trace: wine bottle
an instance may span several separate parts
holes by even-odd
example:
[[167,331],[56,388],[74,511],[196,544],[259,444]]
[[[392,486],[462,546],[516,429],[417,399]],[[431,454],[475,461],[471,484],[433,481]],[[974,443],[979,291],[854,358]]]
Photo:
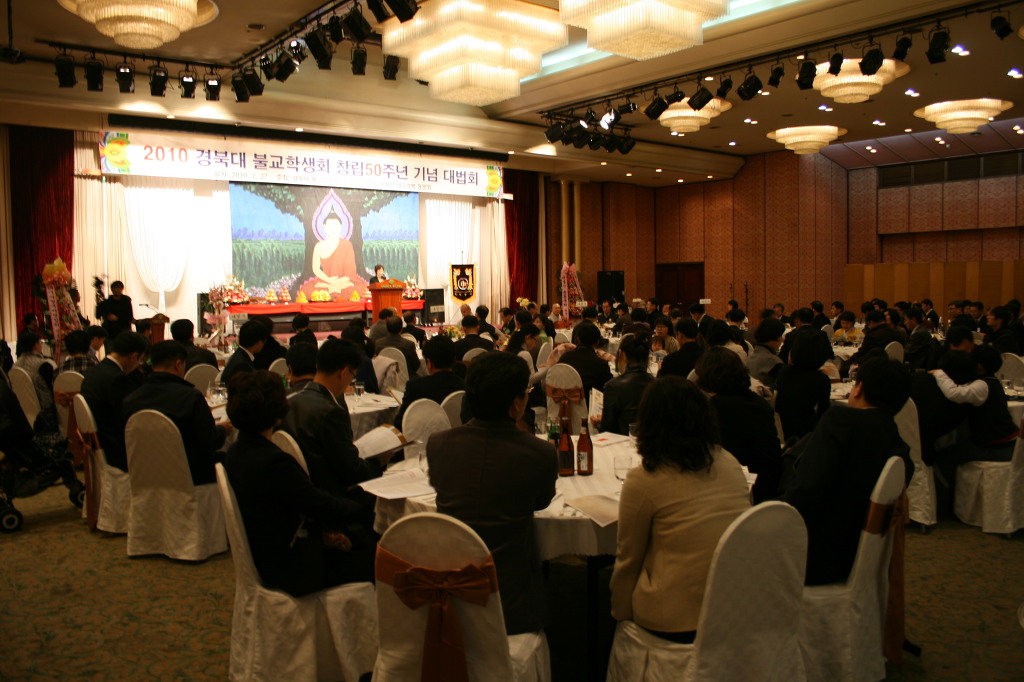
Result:
[[559,469],[558,476],[571,476],[575,474],[574,463],[575,455],[571,435],[570,423],[568,417],[563,417],[560,419],[561,427],[561,433],[558,447]]
[[588,421],[585,416],[581,421],[581,429],[577,445],[577,473],[582,476],[593,474],[593,445],[589,434]]

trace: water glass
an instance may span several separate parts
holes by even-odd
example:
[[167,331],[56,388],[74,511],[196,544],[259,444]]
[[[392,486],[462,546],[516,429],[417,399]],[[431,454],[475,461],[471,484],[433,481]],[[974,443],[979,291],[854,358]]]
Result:
[[637,445],[637,438],[639,430],[639,424],[635,422],[628,425],[628,433],[630,440],[631,445],[635,451]]
[[1014,378],[1013,383],[1014,391],[1017,396],[1021,396],[1024,392],[1024,379],[1020,378]]
[[1013,384],[1012,380],[1005,379],[1001,381],[1003,387],[1004,393],[1010,395],[1013,388]]
[[632,455],[615,455],[613,460],[614,474],[619,481],[623,483],[628,473],[633,467],[634,462]]
[[356,381],[352,383],[355,399],[357,404],[361,402],[361,398],[365,392],[365,383],[361,381]]

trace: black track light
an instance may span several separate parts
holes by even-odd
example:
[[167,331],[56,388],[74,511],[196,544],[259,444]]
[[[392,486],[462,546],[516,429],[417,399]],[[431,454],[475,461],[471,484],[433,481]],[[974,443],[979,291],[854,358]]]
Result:
[[289,46],[289,51],[297,64],[301,64],[308,56],[302,43],[298,40],[292,40]]
[[731,90],[733,86],[733,80],[729,77],[725,77],[727,78],[722,79],[716,93],[717,97],[721,98],[725,98]]
[[590,137],[588,142],[590,149],[595,151],[602,148],[604,140],[604,135],[597,133],[592,133]]
[[817,72],[816,65],[812,60],[808,59],[802,62],[796,80],[799,90],[807,90],[812,88]]
[[72,55],[62,54],[55,57],[55,74],[58,79],[59,87],[64,88],[74,87],[77,83],[77,78],[75,72],[75,61]]
[[164,97],[169,77],[167,69],[158,64],[149,68],[150,78],[149,84],[151,96],[158,97]]
[[747,76],[743,82],[736,90],[737,95],[744,101],[748,101],[756,96],[763,89],[763,83],[755,74],[751,72]]
[[343,26],[340,17],[335,15],[329,19],[326,25],[326,30],[328,35],[333,42],[337,44],[341,43],[345,38]]
[[330,70],[333,56],[332,47],[327,35],[327,31],[322,27],[318,27],[303,36],[307,48],[317,63],[319,69],[324,70]]
[[273,78],[281,82],[286,81],[298,68],[298,63],[294,58],[292,54],[287,51],[282,51],[275,60],[273,67]]
[[367,6],[376,19],[377,23],[382,23],[387,20],[391,16],[381,0],[367,0]]
[[260,78],[256,70],[253,66],[242,68],[241,76],[247,90],[251,96],[258,96],[263,94],[264,88],[264,84]]
[[357,46],[352,49],[351,60],[351,66],[352,74],[360,76],[365,75],[365,72],[367,60],[367,53],[366,49],[360,46]]
[[260,57],[259,64],[260,68],[264,74],[264,77],[268,79],[273,79],[275,71],[274,66],[274,62],[267,54]]
[[691,109],[698,111],[704,108],[713,98],[712,92],[702,85],[688,100],[687,103]]
[[634,148],[636,144],[636,140],[629,136],[620,138],[619,143],[618,150],[623,154],[627,154]]
[[609,153],[616,151],[618,149],[620,138],[619,138],[613,134],[609,134],[604,138],[602,147]]
[[785,74],[785,69],[780,63],[772,68],[768,81],[768,85],[775,88],[779,88],[781,81]]
[[605,130],[609,130],[622,118],[618,111],[614,108],[609,107],[608,111],[602,116],[599,122],[600,127]]
[[669,104],[665,99],[656,93],[645,109],[644,114],[651,120],[657,120],[668,108]]
[[573,146],[578,149],[581,149],[589,144],[590,138],[590,133],[586,130],[582,128],[578,128],[573,132],[572,142]]
[[103,76],[104,66],[102,62],[98,60],[94,56],[85,62],[84,68],[85,72],[85,76],[87,83],[87,90],[97,92],[103,91]]
[[863,75],[875,75],[884,63],[884,55],[881,49],[877,48],[869,49],[861,60],[859,66],[860,70]]
[[1003,15],[996,15],[991,18],[990,25],[991,29],[997,36],[1001,40],[1013,33],[1013,29],[1007,17]]
[[620,115],[624,116],[630,114],[638,110],[638,105],[631,101],[627,100],[627,102],[619,106],[618,110]]
[[346,32],[351,39],[358,43],[364,42],[369,38],[372,33],[372,27],[362,14],[359,6],[354,6],[341,20]]
[[197,77],[195,73],[188,68],[179,74],[179,81],[181,92],[181,98],[194,99],[197,82]]
[[912,45],[912,38],[908,35],[904,35],[899,38],[896,43],[896,47],[892,55],[892,59],[899,61],[905,61],[908,53]]
[[135,70],[133,65],[129,63],[120,63],[115,68],[115,77],[117,81],[120,93],[125,94],[129,94],[134,93],[134,84]]
[[841,71],[844,60],[844,55],[840,52],[836,52],[829,58],[829,67],[827,72],[832,75],[838,75]]
[[398,56],[390,55],[386,55],[384,61],[382,72],[385,80],[394,81],[397,79],[397,74],[399,70],[400,60]]
[[596,124],[598,120],[596,114],[592,109],[588,109],[586,113],[583,117],[579,119],[579,125],[584,129],[588,129],[592,127]]
[[950,40],[948,31],[943,29],[934,31],[929,40],[929,47],[925,54],[930,64],[942,63],[946,61],[946,53],[950,47]]
[[233,74],[231,81],[231,86],[235,96],[235,101],[239,103],[249,102],[250,98],[250,94],[244,78],[241,72],[237,72]]
[[418,10],[418,6],[416,0],[385,0],[387,5],[398,19],[401,22],[406,22],[412,19]]
[[221,88],[221,79],[218,73],[208,73],[204,79],[204,85],[207,101],[219,101]]
[[545,137],[549,143],[554,143],[562,139],[565,132],[563,124],[559,122],[554,122],[545,130]]
[[675,89],[673,92],[665,96],[665,100],[670,105],[678,103],[683,101],[686,97],[685,93],[679,89]]

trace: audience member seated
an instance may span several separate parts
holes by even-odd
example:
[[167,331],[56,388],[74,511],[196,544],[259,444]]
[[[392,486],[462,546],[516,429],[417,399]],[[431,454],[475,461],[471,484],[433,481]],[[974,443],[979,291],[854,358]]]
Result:
[[[493,342],[479,336],[480,330],[478,318],[473,315],[468,315],[462,319],[462,328],[465,336],[454,343],[455,356],[455,360],[462,361],[467,351],[476,348],[481,348],[485,350],[493,350],[494,346]],[[519,326],[518,313],[517,314],[517,327]]]
[[281,345],[273,334],[274,324],[273,320],[267,315],[261,315],[253,318],[253,320],[263,325],[266,330],[266,337],[262,348],[254,354],[253,363],[256,369],[269,369],[272,363],[277,359],[286,357],[286,349]]
[[551,306],[548,304],[542,304],[539,310],[539,314],[537,320],[541,324],[537,324],[538,328],[542,328],[545,336],[553,341],[555,333],[555,326],[553,321],[550,317],[551,311]]
[[509,353],[485,353],[470,365],[466,383],[465,403],[469,405],[473,418],[465,425],[431,435],[426,446],[430,482],[437,492],[437,510],[465,522],[480,536],[492,553],[496,567],[506,631],[510,635],[539,631],[545,627],[546,613],[545,589],[534,533],[534,512],[546,508],[554,498],[558,459],[552,445],[516,428],[515,424],[522,416],[528,400],[529,370],[521,360]]
[[300,342],[290,346],[286,356],[287,376],[290,389],[296,388],[299,384],[313,379],[316,373],[317,345],[304,342]]
[[670,319],[666,316],[659,316],[654,322],[652,343],[656,340],[660,343],[661,348],[667,353],[672,353],[680,350],[680,345],[674,334],[674,326]]
[[872,350],[880,350],[884,352],[889,343],[895,342],[902,344],[901,339],[895,329],[887,324],[884,312],[877,310],[872,310],[865,314],[865,334],[861,346],[853,356],[844,362],[841,368],[842,377],[848,376],[851,367],[860,364]]
[[288,414],[289,407],[280,378],[275,374],[262,370],[242,373],[229,385],[228,416],[239,433],[237,441],[229,448],[226,459],[228,477],[236,497],[255,565],[263,583],[298,598],[341,583],[372,580],[372,552],[352,550],[351,541],[346,533],[348,524],[359,519],[362,509],[350,500],[334,496],[316,487],[295,459],[278,448],[271,440],[274,425]]
[[901,344],[905,346],[908,340],[908,334],[903,325],[903,317],[900,310],[893,308],[889,308],[884,311],[886,324],[895,330]]
[[988,314],[988,326],[990,330],[984,337],[984,342],[991,345],[1000,353],[1020,354],[1021,349],[1019,339],[1010,327],[1011,316],[1009,309],[1005,306],[994,306]]
[[[947,399],[937,385],[935,372],[913,372],[911,376],[911,396],[917,408],[922,457],[926,465],[936,465],[940,448],[940,437],[942,448],[955,445],[962,435],[966,439],[966,420],[971,407],[967,404],[957,404]],[[941,359],[941,368],[955,384],[966,384],[976,379],[977,375],[975,364],[968,352],[950,351]],[[955,479],[955,465],[952,474]]]
[[184,347],[186,351],[186,371],[199,364],[206,364],[218,368],[218,362],[214,353],[207,349],[194,346],[194,325],[190,319],[179,319],[171,323],[170,330],[172,339]]
[[620,500],[616,559],[610,585],[612,616],[617,620],[631,620],[658,637],[681,643],[693,643],[712,556],[725,529],[750,506],[746,480],[736,459],[719,445],[717,424],[707,399],[693,383],[674,376],[656,379],[645,391],[638,415],[639,430],[637,444],[643,465],[630,471],[623,486]]
[[[787,441],[801,438],[813,430],[822,414],[830,407],[831,380],[819,370],[824,360],[816,339],[809,334],[798,337],[791,350],[789,363],[782,368],[777,379],[775,410],[779,413],[784,435]],[[798,333],[794,330],[790,335]]]
[[[362,348],[366,356],[372,358],[375,354],[375,343],[368,338],[364,321],[361,319],[357,318],[349,321],[348,325],[342,332],[341,337],[354,343]],[[386,322],[384,326],[386,332]]]
[[611,301],[606,299],[601,302],[600,310],[598,316],[598,323],[602,325],[610,323],[614,325],[618,317],[612,305]]
[[806,307],[795,310],[793,318],[794,330],[785,336],[783,343],[779,351],[779,356],[783,363],[788,363],[790,350],[796,339],[805,336],[814,340],[820,347],[825,359],[831,359],[834,355],[829,335],[818,326],[813,326],[813,311]]
[[18,337],[15,351],[17,358],[13,366],[24,370],[32,381],[40,409],[34,429],[51,433],[58,430],[52,385],[55,377],[53,367],[42,354],[42,335],[26,327]]
[[99,362],[89,354],[90,346],[88,333],[83,330],[72,330],[64,337],[65,347],[65,354],[61,362],[59,374],[70,370],[84,375]]
[[136,332],[122,332],[112,343],[110,353],[85,375],[80,391],[90,408],[97,426],[99,442],[105,453],[106,460],[109,465],[127,471],[127,459],[124,430],[123,405],[125,398],[141,385],[144,376],[138,370],[149,349],[149,340]]
[[698,325],[698,329],[700,336],[707,339],[708,330],[710,324],[714,318],[706,314],[706,309],[704,304],[700,303],[694,303],[689,308],[689,313],[691,317]]
[[408,382],[399,411],[396,417],[395,425],[401,429],[404,415],[409,406],[416,400],[425,398],[440,404],[452,393],[465,389],[465,381],[453,373],[452,369],[455,362],[454,342],[448,336],[438,335],[425,342],[423,349],[424,360],[428,372],[427,376],[413,378]]
[[[743,465],[758,476],[752,490],[752,499],[755,504],[775,497],[778,491],[782,464],[781,451],[773,410],[766,400],[752,391],[749,372],[734,354],[723,348],[709,348],[697,362],[697,384],[709,396],[711,405],[717,416],[723,448],[730,453]],[[776,319],[771,322],[781,325]]]
[[559,362],[572,366],[579,374],[582,380],[585,397],[589,404],[590,391],[594,389],[603,390],[607,381],[612,378],[608,362],[597,356],[597,348],[603,340],[598,327],[593,324],[577,325],[579,342],[574,349],[567,352],[561,356]]
[[141,385],[124,399],[122,413],[124,423],[137,412],[148,409],[157,411],[169,418],[175,424],[181,436],[192,479],[194,486],[216,482],[214,465],[224,458],[217,452],[224,444],[227,434],[233,428],[228,424],[217,425],[202,393],[184,379],[187,352],[185,348],[173,340],[155,343],[150,350],[150,359],[153,372],[144,378]]
[[377,340],[383,338],[388,335],[387,324],[387,320],[398,313],[392,308],[383,308],[378,315],[378,320],[370,328],[367,333],[370,342],[375,344]]
[[107,337],[107,332],[103,327],[96,325],[92,325],[84,329],[89,336],[89,343],[90,349],[88,354],[98,363],[100,361],[99,354],[99,350],[104,347]]
[[498,341],[503,335],[503,331],[496,328],[486,320],[491,310],[485,305],[480,305],[474,310],[478,319],[481,334],[487,333],[491,336],[493,340]]
[[771,388],[775,388],[778,376],[784,366],[777,354],[782,344],[786,328],[778,319],[771,317],[762,320],[756,329],[755,336],[756,344],[753,351],[748,358],[747,364],[750,376],[754,378]]
[[726,348],[735,353],[736,353],[745,366],[747,362],[747,355],[745,347],[738,344],[734,341],[728,325],[724,320],[712,319],[707,323],[706,330],[702,334],[709,348],[718,346]]
[[644,303],[644,307],[641,312],[643,312],[645,317],[644,319],[650,327],[652,327],[656,318],[662,315],[657,299],[652,297],[647,299]]
[[856,320],[855,314],[851,311],[845,311],[839,315],[837,321],[838,327],[832,335],[832,339],[834,343],[845,346],[855,345],[862,342],[865,334],[855,326]]
[[662,362],[659,372],[659,376],[678,376],[686,379],[695,366],[697,360],[703,352],[702,339],[700,339],[697,324],[693,319],[687,317],[679,320],[675,325],[676,339],[679,345],[679,350],[668,355]]
[[307,343],[316,346],[318,341],[313,331],[309,329],[310,319],[308,315],[300,312],[294,315],[291,324],[294,333],[289,340],[289,346],[291,347],[298,343]]
[[499,310],[499,314],[501,319],[501,324],[500,331],[507,336],[513,332],[515,328],[515,318],[512,309],[507,307],[504,307]]
[[405,325],[402,330],[402,334],[408,334],[414,337],[417,346],[422,347],[426,340],[426,332],[417,326],[417,314],[413,311],[409,311],[404,314],[403,318]]
[[815,300],[810,303],[810,307],[813,313],[813,317],[810,325],[821,330],[826,325],[831,325],[832,323],[830,319],[824,314],[824,306],[822,302],[818,300]]
[[909,448],[900,437],[894,418],[910,395],[910,379],[901,363],[885,358],[875,358],[861,365],[849,398],[848,406],[838,405],[829,410],[797,456],[792,477],[786,486],[781,499],[795,507],[804,519],[808,531],[807,586],[847,581],[852,568],[872,491],[888,459],[893,456],[901,456],[906,467],[906,483],[910,480],[914,468],[909,456]]
[[629,426],[637,421],[637,414],[643,393],[654,378],[648,371],[648,358],[650,351],[650,334],[637,334],[628,336],[622,339],[618,352],[617,364],[620,374],[607,382],[604,389],[603,412],[599,417],[600,431],[629,435]]
[[22,321],[22,327],[19,332],[19,336],[26,333],[32,333],[41,336],[41,334],[38,317],[35,313],[30,312],[24,315]]
[[3,445],[3,464],[4,470],[6,492],[14,497],[28,496],[38,491],[38,482],[32,472],[40,470],[51,462],[36,445],[34,428],[28,422],[17,397],[8,383],[0,378],[0,441]]
[[371,393],[381,393],[373,363],[375,352],[374,344],[366,337],[360,320],[358,325],[354,323],[342,331],[341,338],[354,344],[364,351],[360,365],[356,372],[355,380],[363,382],[365,391]]
[[616,306],[616,314],[612,331],[614,333],[621,334],[624,328],[632,324],[633,320],[630,314],[629,308],[626,303],[621,303]]
[[731,309],[726,313],[725,320],[728,326],[733,342],[745,349],[745,336],[744,331],[747,318],[746,313],[737,306]]
[[393,316],[388,318],[386,325],[388,333],[385,337],[378,339],[375,343],[375,351],[377,355],[385,348],[395,348],[401,351],[406,361],[409,378],[415,377],[420,365],[420,360],[416,350],[416,344],[402,337],[403,321],[399,316]]
[[267,328],[261,323],[253,319],[244,323],[238,333],[238,347],[226,363],[221,375],[221,380],[226,386],[235,375],[239,373],[255,371],[254,359],[267,341],[268,335]]
[[785,325],[792,325],[792,319],[788,316],[785,315],[785,305],[780,302],[775,304],[772,308],[777,319],[778,319]]
[[845,311],[845,306],[842,301],[836,300],[830,305],[830,321],[833,327],[833,332],[837,331],[841,328],[839,318]]
[[[597,308],[593,306],[589,306],[583,309],[581,321],[573,328],[570,340],[575,345],[579,345],[579,331],[581,327],[585,325],[597,327],[597,319],[598,317]],[[653,326],[653,318],[648,317],[649,323]]]
[[905,349],[904,359],[911,370],[927,369],[931,363],[936,362],[939,351],[939,344],[931,335],[924,323],[924,314],[920,309],[911,307],[904,317],[904,327],[910,333]]

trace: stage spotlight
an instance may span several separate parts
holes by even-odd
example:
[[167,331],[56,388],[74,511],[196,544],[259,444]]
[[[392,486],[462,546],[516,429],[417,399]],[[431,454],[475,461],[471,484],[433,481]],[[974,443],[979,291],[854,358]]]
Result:
[[555,143],[563,138],[565,131],[562,123],[558,122],[554,122],[545,130],[545,137],[549,143]]
[[400,22],[406,22],[412,19],[418,10],[418,6],[416,0],[385,0],[388,6]]
[[711,91],[702,86],[688,99],[687,102],[690,108],[696,111],[698,111],[705,107],[713,98]]
[[621,116],[624,116],[634,112],[638,109],[638,105],[628,100],[626,103],[619,106],[618,111]]
[[781,81],[785,74],[784,66],[780,64],[773,67],[770,73],[770,76],[768,80],[768,85],[775,88],[779,88]]
[[606,130],[609,130],[620,120],[621,116],[617,110],[613,108],[609,108],[607,112],[602,116],[599,123],[601,127]]
[[373,14],[377,22],[378,23],[382,23],[390,18],[390,14],[381,0],[367,0],[367,6]]
[[950,47],[949,33],[945,30],[937,30],[931,34],[929,41],[929,47],[925,54],[930,64],[942,63],[946,61],[946,53]]
[[301,64],[308,56],[302,43],[298,40],[292,40],[289,46],[289,50],[293,58],[297,64]]
[[118,83],[120,93],[125,94],[129,94],[134,93],[134,81],[135,71],[133,65],[126,63],[121,63],[115,67],[115,77]]
[[219,101],[221,88],[221,80],[218,74],[214,73],[209,73],[204,77],[205,84],[204,85],[207,101]]
[[589,144],[590,138],[590,133],[582,128],[577,128],[574,132],[572,138],[572,143],[575,148],[581,149]]
[[603,143],[603,147],[606,151],[610,153],[616,151],[619,145],[619,138],[612,134],[610,134],[604,137]]
[[736,90],[738,96],[744,101],[748,101],[757,95],[762,89],[763,85],[761,80],[753,73],[749,73],[745,80]]
[[398,56],[390,55],[386,55],[384,61],[382,72],[385,80],[394,81],[397,79],[397,74],[399,70],[400,60]]
[[326,30],[319,26],[304,36],[304,40],[307,48],[317,63],[319,69],[324,70],[330,70],[333,56],[332,51],[332,47],[328,39]]
[[194,99],[196,87],[196,74],[187,67],[186,70],[179,74],[179,80],[181,91],[181,98]]
[[590,137],[588,142],[590,149],[595,151],[603,147],[604,137],[601,133],[592,133]]
[[151,96],[158,97],[164,97],[169,77],[167,69],[158,64],[149,68],[150,78],[149,84]]
[[363,15],[358,6],[354,6],[342,19],[342,23],[348,36],[354,41],[358,43],[364,42],[369,38],[372,33],[372,27]]
[[644,110],[644,114],[651,120],[656,120],[667,110],[669,105],[667,101],[659,95],[656,92],[653,98]]
[[274,61],[267,55],[260,56],[259,64],[265,78],[270,79],[274,79]]
[[876,47],[868,51],[861,60],[859,66],[860,70],[863,75],[875,75],[884,63],[884,55],[881,49]]
[[343,26],[340,17],[335,15],[329,19],[326,25],[327,34],[334,43],[339,44],[345,39],[345,36]]
[[75,72],[75,61],[72,55],[62,54],[55,57],[55,74],[58,79],[59,87],[64,88],[74,87],[77,83],[77,78]]
[[367,60],[367,53],[366,49],[360,46],[356,46],[352,51],[351,56],[351,66],[352,74],[360,76],[365,75],[365,72]]
[[804,60],[801,64],[799,72],[796,81],[800,90],[807,90],[813,88],[813,82],[816,76],[816,64],[811,60]]
[[586,113],[583,117],[579,119],[579,124],[583,129],[588,129],[597,123],[597,117],[595,113],[592,109],[588,109]]
[[1013,29],[1007,17],[1002,15],[996,15],[991,18],[990,26],[992,30],[997,36],[1001,40],[1013,33]]
[[899,61],[905,61],[910,48],[912,47],[912,40],[910,36],[904,35],[899,38],[896,43],[896,47],[892,55],[892,59]]
[[636,140],[631,137],[627,136],[619,139],[618,151],[623,154],[627,154],[634,148],[636,144]]
[[260,78],[256,70],[253,66],[242,68],[241,77],[250,95],[255,96],[262,95],[264,90],[264,84]]
[[686,97],[685,93],[679,89],[675,89],[673,92],[665,96],[666,102],[670,105],[678,103],[683,101]]
[[720,81],[720,84],[717,90],[716,95],[721,98],[725,98],[731,90],[733,86],[733,82],[730,77],[726,77]]
[[250,93],[248,89],[244,78],[241,72],[237,72],[232,76],[231,85],[232,89],[235,95],[235,101],[239,103],[249,102],[250,98]]
[[284,83],[299,67],[299,63],[295,59],[289,52],[282,51],[274,61],[274,78]]
[[829,58],[829,67],[827,71],[829,74],[838,75],[842,69],[844,58],[843,54],[840,52],[836,52]]
[[87,90],[92,91],[99,92],[103,91],[103,78],[104,66],[102,62],[98,60],[94,56],[85,62],[85,76],[87,83]]

